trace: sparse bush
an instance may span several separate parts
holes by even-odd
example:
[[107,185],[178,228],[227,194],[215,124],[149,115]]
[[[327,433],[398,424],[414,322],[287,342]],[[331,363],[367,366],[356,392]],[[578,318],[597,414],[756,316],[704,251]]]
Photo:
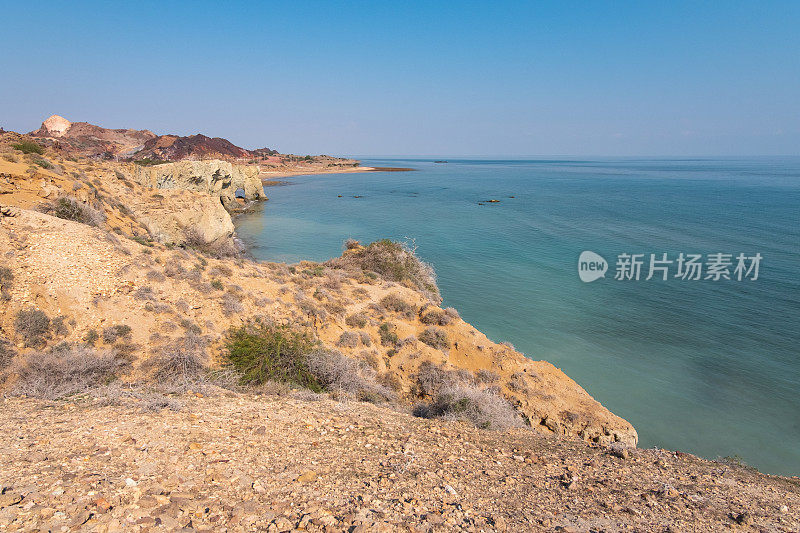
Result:
[[318,349],[310,353],[307,358],[310,371],[325,390],[332,392],[343,392],[354,395],[360,400],[375,403],[394,400],[394,393],[386,387],[377,383],[375,373],[371,368],[362,366],[358,362],[343,355],[337,351]]
[[0,301],[7,301],[11,299],[10,291],[9,290],[12,286],[14,277],[13,273],[10,268],[4,266],[0,266]]
[[439,392],[433,402],[426,404],[419,404],[414,409],[414,415],[425,418],[440,418],[448,420],[465,420],[482,429],[503,429],[523,426],[522,420],[508,401],[491,391],[464,386],[453,386],[445,388]]
[[51,325],[50,329],[53,335],[57,337],[62,337],[68,335],[68,329],[66,323],[66,317],[62,315],[56,317],[51,320]]
[[4,369],[9,365],[16,354],[12,343],[1,337],[0,338],[0,370]]
[[14,144],[10,145],[15,149],[27,154],[35,153],[40,155],[44,153],[44,148],[40,145],[32,141],[24,140],[19,143]]
[[361,313],[357,313],[348,316],[345,320],[345,323],[349,326],[355,328],[362,328],[366,326],[368,322],[368,318],[365,314]]
[[359,344],[360,340],[360,336],[356,332],[350,331],[344,331],[340,336],[336,344],[337,346],[351,348],[356,348]]
[[365,331],[360,331],[359,334],[361,341],[361,343],[365,346],[369,347],[372,343],[370,335]]
[[42,158],[37,158],[33,160],[33,163],[38,166],[45,169],[49,169],[53,168],[53,165],[48,161]]
[[436,308],[432,308],[421,315],[420,320],[423,324],[431,325],[444,326],[448,325],[451,321],[450,315],[449,317],[446,312],[440,309]]
[[395,327],[394,324],[383,322],[379,327],[379,333],[382,345],[387,346],[393,346],[397,344],[399,340],[397,335],[394,331]]
[[141,410],[145,412],[158,412],[164,409],[168,409],[172,411],[179,411],[183,408],[183,404],[176,399],[161,395],[154,395],[147,397],[141,406]]
[[442,389],[456,385],[457,381],[454,374],[429,361],[423,361],[420,365],[414,377],[414,391],[417,396],[424,397],[433,396]]
[[129,362],[112,352],[98,352],[88,346],[74,346],[67,343],[63,343],[45,352],[35,352],[18,362],[12,370],[18,377],[11,392],[15,394],[19,394],[48,399],[56,399],[89,390],[94,387],[107,384],[115,379],[119,373],[128,367]]
[[455,308],[451,307],[447,307],[444,311],[447,316],[454,320],[456,319],[460,319],[460,316],[458,312]]
[[524,374],[520,372],[513,373],[509,382],[508,383],[508,388],[514,392],[523,393],[527,391],[528,389],[524,379]]
[[152,372],[152,378],[157,382],[163,384],[184,384],[195,380],[207,368],[207,340],[190,330],[185,336],[158,348],[158,352],[144,363],[143,368]]
[[313,348],[315,344],[308,333],[291,329],[287,326],[279,326],[259,320],[253,320],[238,328],[233,328],[228,332],[225,342],[225,357],[226,363],[241,374],[241,384],[262,384],[270,380],[295,384],[319,392],[322,388],[314,375],[310,372],[306,356]]
[[3,154],[3,158],[7,161],[15,163],[19,161],[19,159],[16,155],[8,153],[7,154]]
[[217,290],[224,290],[224,285],[221,280],[215,279],[210,283],[213,288]]
[[161,283],[165,281],[166,279],[165,275],[159,271],[153,270],[148,271],[148,272],[146,276],[148,280]]
[[344,241],[344,249],[347,250],[351,250],[359,248],[361,246],[358,240],[351,238],[349,238]]
[[198,334],[201,333],[201,328],[197,324],[190,320],[185,318],[180,321],[179,325],[186,331]]
[[104,342],[110,344],[116,342],[120,338],[130,337],[132,331],[131,327],[127,325],[115,325],[103,329],[102,334]]
[[38,208],[41,212],[63,219],[79,222],[91,226],[101,226],[105,221],[106,217],[102,212],[88,205],[81,203],[71,197],[61,196],[53,202],[39,205]]
[[491,384],[497,382],[499,379],[499,375],[492,371],[485,369],[479,369],[476,374],[476,379],[478,383],[487,384]]
[[447,334],[445,331],[437,327],[427,327],[419,336],[419,340],[424,343],[436,349],[443,349],[449,347],[449,342]]
[[243,305],[240,298],[235,294],[229,292],[222,296],[221,305],[223,309],[226,314],[232,314],[241,313],[244,309]]
[[371,243],[367,247],[354,248],[347,251],[340,257],[332,259],[325,264],[330,267],[354,271],[361,270],[367,272],[371,271],[381,275],[385,280],[407,283],[421,292],[428,298],[438,304],[441,300],[433,269],[427,264],[418,259],[412,249],[404,244],[385,239]]
[[48,316],[41,310],[31,308],[24,310],[20,310],[17,314],[15,319],[14,326],[18,336],[20,336],[27,347],[40,347],[44,345],[50,337],[51,333],[51,322]]
[[365,298],[369,296],[369,292],[365,289],[362,287],[357,287],[352,290],[352,296],[357,299],[361,299]]
[[94,346],[98,339],[99,341],[99,336],[98,332],[94,329],[90,329],[82,340],[89,346]]
[[148,300],[152,301],[156,300],[156,296],[151,286],[140,286],[133,294],[134,298],[138,300]]
[[380,300],[380,304],[386,309],[393,312],[396,312],[407,317],[412,318],[417,309],[398,295],[393,293],[385,296]]

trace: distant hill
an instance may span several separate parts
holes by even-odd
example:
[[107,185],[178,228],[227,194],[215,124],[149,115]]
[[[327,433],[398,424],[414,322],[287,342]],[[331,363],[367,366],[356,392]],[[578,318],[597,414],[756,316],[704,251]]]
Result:
[[31,136],[52,140],[53,144],[65,152],[79,156],[121,160],[131,159],[140,160],[167,161],[214,159],[233,161],[251,159],[261,159],[270,155],[276,155],[277,151],[266,148],[251,151],[237,146],[225,139],[198,134],[189,136],[167,135],[158,135],[148,130],[110,129],[84,122],[72,122],[58,115],[53,115],[44,121],[39,129],[30,133]]

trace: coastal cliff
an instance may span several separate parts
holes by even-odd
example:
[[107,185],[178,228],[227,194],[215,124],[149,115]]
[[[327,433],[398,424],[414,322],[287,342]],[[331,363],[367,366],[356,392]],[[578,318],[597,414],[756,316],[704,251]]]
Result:
[[[454,386],[477,383],[508,401],[526,424],[541,432],[573,437],[599,443],[621,442],[635,447],[638,436],[630,424],[609,412],[569,378],[547,362],[530,360],[507,346],[496,344],[452,313],[445,315],[428,287],[409,286],[407,281],[374,274],[372,265],[352,266],[353,249],[339,261],[324,265],[304,263],[295,267],[228,259],[217,253],[233,235],[233,224],[223,204],[234,202],[237,188],[252,200],[263,197],[256,167],[239,167],[223,161],[186,161],[143,167],[129,163],[70,161],[48,153],[48,167],[26,165],[25,157],[12,154],[0,163],[0,204],[23,208],[17,217],[4,217],[2,246],[15,251],[3,262],[14,274],[11,303],[3,312],[2,327],[9,339],[20,338],[13,324],[16,312],[32,305],[54,316],[66,316],[74,324],[61,341],[80,342],[89,332],[120,323],[130,327],[132,341],[153,350],[173,336],[165,333],[160,340],[150,338],[152,332],[162,330],[161,322],[174,323],[173,313],[200,325],[203,334],[220,339],[227,328],[255,316],[269,315],[272,320],[295,323],[312,331],[318,341],[367,366],[392,383],[399,397],[409,403],[423,400],[434,391],[420,390],[421,376],[427,374]],[[418,260],[403,251],[391,250],[405,266]],[[140,299],[137,293],[152,290],[152,298]],[[230,290],[207,289],[211,281]],[[235,313],[225,312],[226,301],[236,309]],[[53,217],[65,205],[69,214]],[[6,147],[20,139],[10,134]],[[142,376],[133,366],[132,380]],[[171,275],[173,268],[180,268],[180,276]],[[147,360],[146,350],[136,361]],[[209,250],[215,257],[202,257]]]
[[229,162],[218,160],[205,160],[203,161],[183,161],[146,167],[136,166],[135,180],[148,187],[159,189],[183,189],[206,193],[219,197],[226,209],[232,209],[236,206],[237,190],[240,198],[248,200],[261,200],[266,198],[257,165],[234,165]]
[[[56,148],[32,144],[29,137],[7,132],[0,134],[0,385],[4,409],[0,421],[0,529],[116,531],[123,528],[292,531],[454,530],[473,531],[717,530],[794,531],[800,525],[798,480],[764,475],[733,460],[708,461],[680,452],[636,449],[637,435],[631,424],[607,410],[565,374],[547,362],[530,360],[507,345],[493,342],[442,304],[433,271],[399,242],[347,243],[342,256],[320,263],[285,264],[253,261],[226,246],[235,232],[224,203],[231,188],[255,185],[254,174],[219,161],[183,162],[141,168],[130,163],[63,156]],[[261,366],[278,357],[277,378],[294,365],[299,379],[246,381],[233,354],[262,355]],[[282,350],[286,344],[307,347],[296,352]]]

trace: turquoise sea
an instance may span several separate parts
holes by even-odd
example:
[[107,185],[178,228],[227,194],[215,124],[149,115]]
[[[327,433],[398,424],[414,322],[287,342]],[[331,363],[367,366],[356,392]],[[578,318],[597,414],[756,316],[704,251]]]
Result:
[[[351,237],[366,242],[386,237],[414,241],[419,255],[435,267],[446,305],[456,307],[464,318],[496,341],[508,341],[531,358],[548,360],[565,371],[606,407],[630,421],[640,434],[640,446],[683,450],[710,458],[736,455],[765,472],[800,476],[800,158],[521,160],[453,160],[438,165],[431,159],[386,159],[363,159],[363,165],[417,168],[415,172],[380,172],[288,177],[292,185],[266,188],[269,199],[258,212],[238,217],[237,229],[257,258],[280,261],[323,260],[340,254],[342,241]],[[705,254],[762,255],[758,280],[684,280],[674,277],[674,263],[668,280],[646,279],[651,252],[675,260],[680,252]],[[587,284],[578,279],[577,259],[583,250],[594,251],[610,263],[606,277]],[[619,254],[645,254],[641,280],[614,280],[615,262]],[[491,198],[501,202],[478,205]]]

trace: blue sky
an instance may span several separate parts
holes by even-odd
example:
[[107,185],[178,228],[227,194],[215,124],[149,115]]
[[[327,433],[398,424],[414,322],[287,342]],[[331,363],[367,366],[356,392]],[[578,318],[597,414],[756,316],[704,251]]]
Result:
[[3,51],[0,55],[0,127],[29,132],[51,113],[108,127],[127,127],[179,134],[203,133],[223,137],[248,148],[267,146],[294,153],[460,155],[800,155],[800,2],[369,2],[198,2],[135,2],[4,2]]

